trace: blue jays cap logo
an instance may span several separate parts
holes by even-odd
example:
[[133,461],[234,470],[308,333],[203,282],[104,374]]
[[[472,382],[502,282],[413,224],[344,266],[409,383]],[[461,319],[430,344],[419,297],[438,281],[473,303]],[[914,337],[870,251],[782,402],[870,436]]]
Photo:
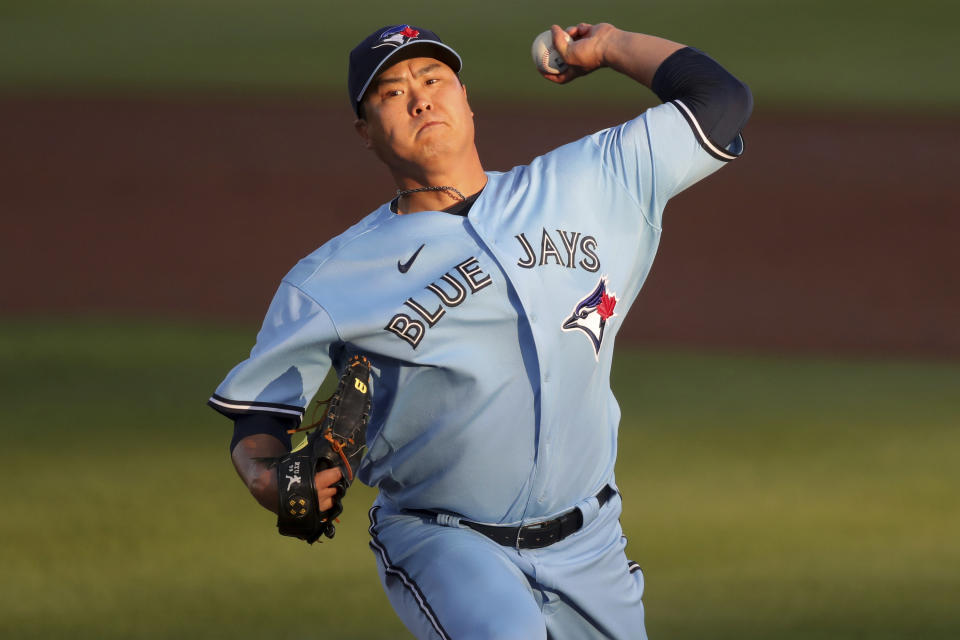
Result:
[[565,331],[581,331],[591,342],[597,359],[603,338],[604,330],[608,320],[617,315],[614,310],[618,300],[616,294],[607,290],[607,276],[602,276],[594,290],[576,304],[570,316],[563,323],[561,328]]
[[408,25],[399,25],[385,30],[379,37],[379,42],[370,48],[374,49],[385,46],[398,47],[404,45],[411,40],[419,37],[420,33],[418,30]]

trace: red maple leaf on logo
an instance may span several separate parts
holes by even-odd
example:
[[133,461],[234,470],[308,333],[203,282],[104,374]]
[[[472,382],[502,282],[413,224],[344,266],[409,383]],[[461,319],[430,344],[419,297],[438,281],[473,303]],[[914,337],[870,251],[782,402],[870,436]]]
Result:
[[399,33],[404,36],[408,38],[415,38],[419,35],[419,31],[408,26]]
[[611,296],[604,292],[602,295],[601,303],[597,306],[597,311],[601,318],[605,320],[613,315],[617,300],[615,296]]

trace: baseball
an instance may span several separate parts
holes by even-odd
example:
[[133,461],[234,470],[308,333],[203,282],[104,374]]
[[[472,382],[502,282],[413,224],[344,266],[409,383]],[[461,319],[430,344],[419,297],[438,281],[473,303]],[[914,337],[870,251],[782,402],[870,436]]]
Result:
[[[547,30],[537,36],[532,43],[531,53],[534,61],[540,71],[545,73],[556,74],[562,73],[567,69],[567,65],[558,51],[554,48],[552,32]],[[565,33],[568,42],[571,40],[570,35]]]

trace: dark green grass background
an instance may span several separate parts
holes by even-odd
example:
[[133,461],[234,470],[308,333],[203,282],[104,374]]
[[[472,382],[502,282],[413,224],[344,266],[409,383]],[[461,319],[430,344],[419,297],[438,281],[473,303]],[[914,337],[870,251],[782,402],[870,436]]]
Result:
[[917,0],[906,4],[889,0],[725,0],[673,0],[522,3],[505,0],[454,3],[436,0],[414,3],[366,0],[360,8],[323,0],[163,0],[66,2],[62,0],[6,0],[0,9],[0,91],[117,91],[209,90],[246,92],[309,91],[345,101],[346,52],[369,32],[385,23],[408,22],[434,29],[465,56],[464,77],[474,97],[489,100],[540,100],[564,90],[565,100],[604,102],[635,95],[635,87],[606,72],[562,89],[538,79],[529,56],[530,40],[552,23],[611,22],[626,29],[661,35],[699,47],[715,56],[752,86],[760,107],[820,108],[925,109],[954,112],[960,101],[960,83],[954,82],[960,63],[960,49],[956,46],[960,5],[952,0]]
[[[652,638],[956,638],[960,633],[960,555],[958,389],[960,364],[692,354],[622,348],[615,362],[615,387],[624,412],[618,475],[627,503],[622,523],[629,538],[628,551],[645,569],[648,629]],[[364,527],[373,492],[357,484],[335,540],[311,547],[275,534],[273,518],[247,495],[227,459],[228,422],[203,405],[208,393],[249,347],[254,329],[108,322],[23,321],[0,322],[0,399],[4,408],[0,480],[4,489],[0,555],[0,636],[14,638],[407,638],[380,590]],[[334,621],[340,630],[332,636],[320,627]]]

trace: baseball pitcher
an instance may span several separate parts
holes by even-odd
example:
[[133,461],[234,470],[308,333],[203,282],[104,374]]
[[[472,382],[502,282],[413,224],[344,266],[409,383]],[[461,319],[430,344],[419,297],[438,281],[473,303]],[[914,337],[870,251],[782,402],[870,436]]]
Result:
[[[650,269],[661,235],[664,208],[671,197],[742,154],[741,132],[753,108],[750,91],[709,56],[679,43],[602,24],[580,24],[565,30],[552,26],[543,78],[561,85],[604,66],[650,88],[663,102],[633,119],[555,149],[506,172],[484,170],[475,145],[473,113],[461,78],[462,57],[428,29],[404,24],[377,29],[350,52],[348,90],[359,140],[389,169],[398,189],[383,205],[297,263],[279,285],[249,357],[229,372],[208,403],[235,423],[231,457],[244,483],[263,506],[278,514],[280,532],[310,541],[333,534],[332,519],[353,476],[380,491],[370,513],[370,543],[383,587],[401,620],[417,638],[491,639],[644,638],[643,573],[627,556],[619,518],[623,506],[614,475],[620,410],[609,385],[614,340]],[[305,408],[332,366],[342,378],[328,413],[301,447],[291,453],[290,432],[303,426]]]

